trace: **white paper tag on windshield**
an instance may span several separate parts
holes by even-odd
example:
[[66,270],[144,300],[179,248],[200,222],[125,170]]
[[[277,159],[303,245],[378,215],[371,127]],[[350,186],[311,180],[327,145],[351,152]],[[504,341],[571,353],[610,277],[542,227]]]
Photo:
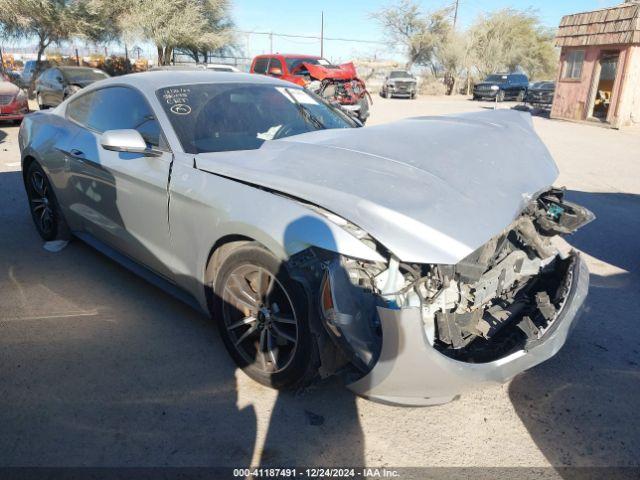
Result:
[[283,88],[281,87],[277,87],[277,90],[284,95],[291,101],[293,102],[292,98],[299,103],[302,104],[318,105],[317,101],[306,92],[304,90]]
[[277,125],[268,129],[266,132],[258,133],[257,136],[258,139],[267,140],[272,140],[277,132],[281,129],[282,125]]

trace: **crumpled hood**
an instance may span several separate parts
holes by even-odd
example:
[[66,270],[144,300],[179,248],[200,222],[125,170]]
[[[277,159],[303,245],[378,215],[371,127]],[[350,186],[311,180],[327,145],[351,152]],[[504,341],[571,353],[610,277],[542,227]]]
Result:
[[365,128],[317,131],[265,143],[259,150],[202,154],[198,155],[197,164],[199,169],[280,191],[324,207],[361,227],[404,262],[455,264],[508,227],[537,193],[552,185],[559,173],[547,149],[533,130],[530,114],[521,112],[500,110],[451,116],[421,117]]
[[350,62],[329,68],[320,65],[316,65],[309,63],[305,63],[303,64],[309,72],[312,77],[321,81],[327,78],[338,80],[348,80],[357,78],[357,73],[354,64]]
[[10,82],[6,81],[0,81],[0,95],[16,95],[20,90],[16,85]]

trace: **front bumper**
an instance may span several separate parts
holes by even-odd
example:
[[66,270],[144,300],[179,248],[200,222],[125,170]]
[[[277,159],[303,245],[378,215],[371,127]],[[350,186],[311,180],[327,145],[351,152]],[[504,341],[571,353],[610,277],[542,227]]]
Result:
[[474,364],[456,361],[440,353],[428,343],[425,335],[420,308],[410,308],[395,310],[378,308],[383,334],[382,350],[378,362],[366,376],[348,386],[352,391],[364,397],[386,403],[416,406],[425,406],[447,403],[463,392],[483,385],[505,383],[518,374],[554,356],[564,344],[585,300],[589,285],[589,272],[583,260],[579,256],[572,268],[572,283],[564,305],[550,329],[537,344],[528,350],[522,350],[490,363]]
[[487,90],[474,90],[473,92],[473,96],[477,98],[490,98],[494,99],[499,91]]

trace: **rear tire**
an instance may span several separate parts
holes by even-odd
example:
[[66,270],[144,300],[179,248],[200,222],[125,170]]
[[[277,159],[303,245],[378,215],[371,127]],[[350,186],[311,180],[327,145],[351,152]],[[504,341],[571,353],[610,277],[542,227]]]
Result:
[[28,166],[25,180],[25,184],[30,210],[36,229],[43,240],[48,241],[59,239],[67,240],[69,237],[69,231],[52,188],[46,174],[42,168],[36,161],[32,161]]
[[522,103],[524,101],[525,97],[525,93],[524,91],[520,91],[517,96],[516,99],[516,101]]
[[255,243],[249,243],[234,250],[223,260],[216,274],[213,287],[212,314],[217,321],[224,344],[236,364],[252,379],[264,385],[278,389],[289,389],[304,386],[317,374],[318,358],[316,341],[309,327],[306,293],[302,287],[290,277],[282,263],[271,253]]

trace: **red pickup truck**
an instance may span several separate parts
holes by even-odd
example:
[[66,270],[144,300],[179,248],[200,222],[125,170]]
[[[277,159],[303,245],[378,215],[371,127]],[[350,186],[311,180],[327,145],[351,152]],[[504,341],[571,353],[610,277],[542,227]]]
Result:
[[324,58],[316,56],[287,54],[270,54],[268,55],[260,55],[254,58],[250,69],[251,73],[273,76],[302,86],[316,93],[330,102],[337,103],[344,109],[353,113],[364,123],[369,115],[369,102],[370,96],[363,81],[358,76],[353,63],[334,65]]

